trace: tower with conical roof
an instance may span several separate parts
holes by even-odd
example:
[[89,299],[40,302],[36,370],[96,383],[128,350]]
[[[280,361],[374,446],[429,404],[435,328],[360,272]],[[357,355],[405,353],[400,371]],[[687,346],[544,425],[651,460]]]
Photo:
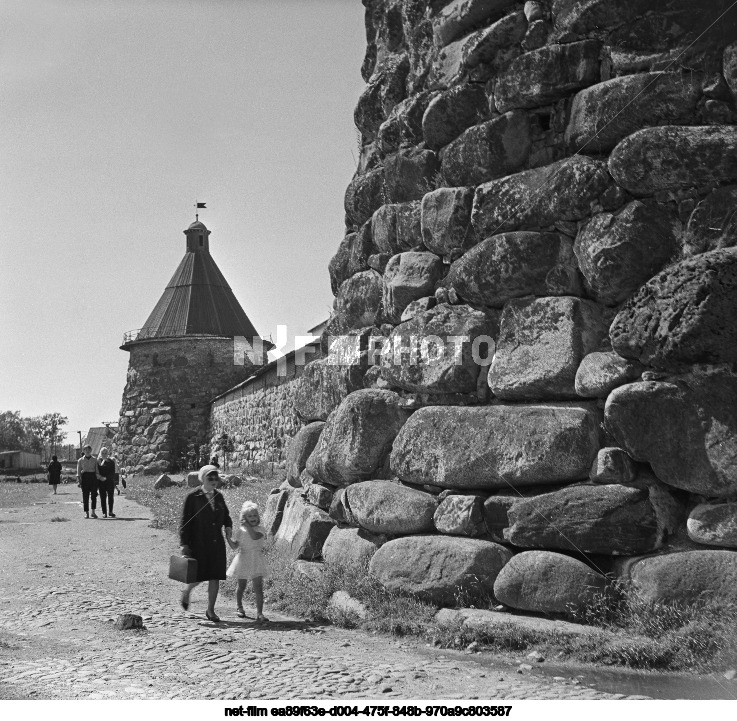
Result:
[[121,468],[128,472],[156,474],[184,466],[198,456],[204,460],[208,453],[210,400],[253,374],[253,364],[242,352],[234,353],[234,338],[243,336],[254,348],[271,346],[268,341],[262,341],[209,252],[210,231],[198,220],[185,229],[186,253],[142,328],[126,333],[121,348],[131,353],[115,446]]

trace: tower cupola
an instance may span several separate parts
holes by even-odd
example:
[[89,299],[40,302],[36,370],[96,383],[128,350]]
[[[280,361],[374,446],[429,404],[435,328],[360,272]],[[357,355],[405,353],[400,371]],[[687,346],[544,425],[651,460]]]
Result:
[[210,232],[202,221],[196,220],[187,229],[183,231],[187,238],[186,247],[186,252],[195,252],[204,251],[209,252],[209,238]]

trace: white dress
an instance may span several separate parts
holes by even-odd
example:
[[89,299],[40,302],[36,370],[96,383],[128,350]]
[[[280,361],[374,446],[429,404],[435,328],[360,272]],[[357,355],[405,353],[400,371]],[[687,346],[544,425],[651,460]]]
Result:
[[264,543],[266,535],[265,531],[260,524],[254,530],[263,536],[255,540],[251,538],[247,530],[240,527],[233,528],[232,539],[240,544],[238,550],[227,571],[227,576],[239,579],[252,579],[258,577],[266,578],[268,576],[266,560],[264,554]]

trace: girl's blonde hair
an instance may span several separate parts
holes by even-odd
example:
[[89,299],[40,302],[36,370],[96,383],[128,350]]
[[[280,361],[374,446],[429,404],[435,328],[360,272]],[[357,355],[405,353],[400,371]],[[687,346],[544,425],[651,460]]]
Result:
[[251,501],[245,501],[242,506],[240,513],[241,516],[250,511],[254,511],[259,512],[258,506],[255,502]]

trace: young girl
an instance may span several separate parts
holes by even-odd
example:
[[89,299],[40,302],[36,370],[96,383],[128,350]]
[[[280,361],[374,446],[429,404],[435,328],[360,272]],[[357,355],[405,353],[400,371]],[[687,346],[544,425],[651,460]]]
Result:
[[260,524],[260,516],[258,507],[254,502],[246,501],[241,508],[239,527],[233,530],[231,546],[238,551],[227,572],[227,576],[236,578],[238,582],[236,596],[238,617],[244,618],[245,614],[242,603],[243,595],[250,578],[252,582],[256,603],[257,623],[263,623],[268,620],[263,614],[263,579],[267,577],[267,570],[264,552],[265,531]]

